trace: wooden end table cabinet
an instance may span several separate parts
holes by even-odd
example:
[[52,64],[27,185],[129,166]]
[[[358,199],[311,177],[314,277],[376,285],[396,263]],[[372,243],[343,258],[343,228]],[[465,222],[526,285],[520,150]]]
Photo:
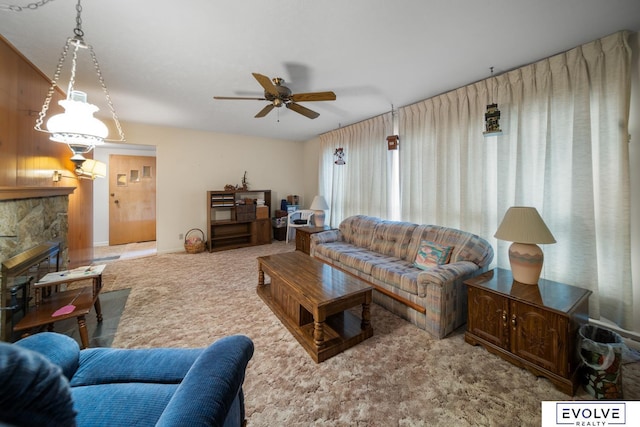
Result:
[[331,229],[331,227],[325,226],[320,227],[300,227],[295,229],[296,231],[295,235],[296,243],[296,250],[302,251],[308,255],[310,254],[310,243],[311,235],[317,233]]
[[511,270],[495,269],[464,282],[468,291],[468,317],[465,341],[473,345],[481,345],[491,352],[516,365],[525,368],[537,376],[545,376],[561,391],[569,395],[574,395],[578,385],[578,370],[579,364],[577,348],[579,326],[588,322],[588,299],[591,292],[581,288],[547,280],[541,279],[537,286],[514,282]]

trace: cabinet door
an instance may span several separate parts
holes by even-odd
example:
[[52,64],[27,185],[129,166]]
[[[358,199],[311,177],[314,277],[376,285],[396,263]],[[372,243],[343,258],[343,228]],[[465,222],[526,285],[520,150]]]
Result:
[[566,342],[567,344],[568,319],[564,316],[550,312],[523,303],[512,301],[511,308],[512,352],[522,358],[548,370],[564,377],[568,376],[568,367]]
[[505,349],[509,350],[509,327],[508,318],[509,302],[505,297],[473,287],[469,287],[468,292],[469,303],[468,326],[468,331],[476,336]]
[[252,243],[259,245],[271,243],[271,219],[258,219],[253,222],[254,228],[253,232],[253,236],[256,241]]

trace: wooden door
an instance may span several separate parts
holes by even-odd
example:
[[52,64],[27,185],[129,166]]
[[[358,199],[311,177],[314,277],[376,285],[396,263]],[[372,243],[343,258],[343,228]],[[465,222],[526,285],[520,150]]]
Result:
[[113,245],[156,240],[156,158],[151,156],[110,155],[109,172],[109,244]]

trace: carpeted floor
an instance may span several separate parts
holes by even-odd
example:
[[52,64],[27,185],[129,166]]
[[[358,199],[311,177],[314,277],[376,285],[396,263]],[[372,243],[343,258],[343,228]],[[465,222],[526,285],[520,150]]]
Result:
[[[446,339],[434,340],[425,332],[376,305],[371,305],[374,337],[320,364],[316,364],[256,294],[257,276],[257,256],[293,250],[293,246],[277,242],[270,245],[213,253],[190,254],[180,253],[125,260],[109,263],[103,274],[104,292],[131,288],[113,343],[113,347],[185,347],[204,346],[226,335],[241,334],[249,336],[255,344],[255,354],[248,367],[245,382],[246,413],[249,426],[420,426],[424,425],[461,426],[539,426],[542,400],[568,400],[572,398],[555,389],[547,379],[540,378],[464,341],[462,328]],[[637,360],[624,366],[625,399],[640,400],[640,364]],[[581,389],[573,399],[588,399],[588,395]]]

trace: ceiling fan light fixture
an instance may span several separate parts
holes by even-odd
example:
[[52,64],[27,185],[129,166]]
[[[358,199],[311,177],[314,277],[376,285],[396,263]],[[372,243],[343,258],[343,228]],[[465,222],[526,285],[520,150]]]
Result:
[[277,77],[270,79],[266,76],[258,73],[251,73],[264,90],[264,98],[244,97],[236,97],[214,96],[213,99],[224,100],[262,100],[271,102],[253,117],[260,118],[265,116],[275,107],[284,107],[313,120],[318,117],[318,113],[297,103],[298,102],[325,101],[332,101],[336,99],[336,94],[330,91],[293,94],[289,88],[283,85],[284,79]]

